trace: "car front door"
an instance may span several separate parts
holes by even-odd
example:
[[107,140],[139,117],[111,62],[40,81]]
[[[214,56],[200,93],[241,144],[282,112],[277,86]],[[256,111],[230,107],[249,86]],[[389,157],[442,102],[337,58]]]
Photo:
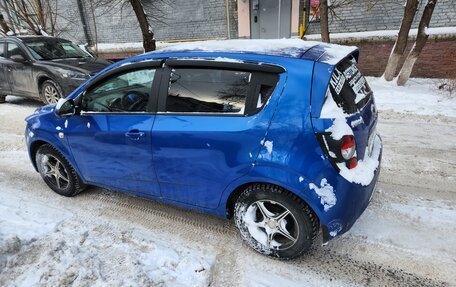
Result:
[[156,105],[156,93],[153,89],[159,79],[160,71],[156,69],[160,65],[151,62],[144,65],[129,65],[128,69],[121,69],[113,74],[99,80],[88,88],[76,101],[82,108],[81,115],[71,116],[61,129],[66,131],[68,140],[77,165],[86,181],[96,185],[130,192],[156,196],[160,195],[153,164],[151,130],[155,120],[154,105]]
[[6,58],[6,43],[2,41],[0,41],[0,96],[8,95],[11,91],[10,86],[8,79],[8,75],[6,67],[6,63],[7,65],[8,61]]
[[[18,44],[11,42],[7,42],[7,57],[5,65],[9,84],[10,84],[11,90],[13,94],[32,96],[37,94],[35,83],[33,76],[33,64],[27,55],[24,51]],[[24,60],[14,60],[15,56],[20,56]]]
[[[262,109],[273,91],[278,79],[277,75],[253,72],[235,64],[226,64],[231,67],[191,67],[200,62],[169,60],[162,81],[157,115],[152,132],[152,142],[154,153],[154,161],[158,179],[163,197],[188,204],[209,208],[217,207],[224,189],[231,181],[244,175],[250,171],[261,147],[273,109]],[[274,106],[275,102],[271,99],[268,105]],[[267,80],[264,85],[260,83],[260,79]],[[207,60],[203,65],[210,65]]]

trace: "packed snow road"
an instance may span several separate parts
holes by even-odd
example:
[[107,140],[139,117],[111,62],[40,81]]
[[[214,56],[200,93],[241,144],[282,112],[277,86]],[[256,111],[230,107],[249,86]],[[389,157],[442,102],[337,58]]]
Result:
[[23,136],[24,118],[40,105],[36,102],[9,96],[8,103],[0,105],[0,286],[138,286],[386,286],[456,286],[456,150],[456,115],[454,99],[449,102],[453,109],[446,104],[447,116],[436,116],[398,113],[392,110],[382,110],[382,102],[379,98],[380,119],[378,129],[384,140],[384,157],[378,188],[369,207],[348,233],[324,246],[317,243],[309,253],[297,260],[285,262],[267,258],[256,253],[243,244],[231,222],[115,192],[93,187],[75,198],[64,198],[52,192],[33,169],[29,161]]

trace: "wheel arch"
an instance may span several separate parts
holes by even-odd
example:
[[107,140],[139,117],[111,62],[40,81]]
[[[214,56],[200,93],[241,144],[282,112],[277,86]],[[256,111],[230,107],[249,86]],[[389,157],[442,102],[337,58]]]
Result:
[[62,96],[63,98],[64,92],[61,86],[58,81],[55,80],[54,77],[48,74],[43,73],[37,77],[37,88],[39,97],[44,101],[44,96],[42,93],[42,88],[43,84],[47,81],[51,81],[56,88],[60,94],[61,98]]
[[308,199],[304,198],[292,190],[282,185],[267,180],[259,181],[255,181],[244,183],[238,186],[231,191],[226,201],[225,205],[226,213],[226,218],[231,219],[233,215],[235,203],[239,197],[245,189],[252,185],[260,184],[264,184],[273,185],[284,189],[296,196],[304,202],[312,211],[316,216],[320,223],[320,218],[314,207],[310,203]]
[[41,90],[42,86],[45,81],[50,80],[54,82],[55,82],[49,75],[45,74],[42,74],[37,77],[37,86],[40,96],[41,94]]
[[[255,184],[271,184],[282,188],[296,196],[306,204],[315,215],[320,225],[322,221],[321,207],[319,201],[314,198],[313,194],[309,187],[308,181],[291,171],[271,166],[256,166],[249,175],[243,177],[231,183],[222,196],[223,207],[227,218],[232,218],[235,204],[241,193],[249,186]],[[277,180],[277,178],[286,179],[286,181],[282,180]]]
[[43,145],[47,144],[51,145],[50,143],[43,140],[35,140],[30,144],[29,151],[30,158],[33,166],[38,173],[38,169],[36,161],[36,154],[39,148]]
[[65,146],[58,142],[55,145],[55,141],[50,140],[43,137],[36,137],[36,139],[29,143],[29,156],[33,166],[38,173],[38,169],[36,159],[36,154],[39,148],[43,145],[48,144],[63,156],[68,162],[84,183],[85,183],[84,177],[81,176],[81,173],[78,167],[74,161],[71,157],[71,152]]

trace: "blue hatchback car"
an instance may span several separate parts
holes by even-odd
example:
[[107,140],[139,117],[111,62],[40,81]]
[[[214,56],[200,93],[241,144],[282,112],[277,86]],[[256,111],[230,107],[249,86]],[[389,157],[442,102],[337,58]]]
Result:
[[357,48],[296,40],[230,40],[199,42],[182,44],[115,63],[96,75],[56,105],[44,106],[28,117],[25,135],[31,162],[49,187],[63,196],[74,196],[90,185],[118,190],[223,217],[233,218],[242,236],[251,247],[266,255],[287,259],[297,257],[307,250],[320,232],[325,242],[349,230],[368,205],[373,193],[380,170],[382,143],[376,132],[377,113],[372,92],[366,80],[357,67],[358,52]]

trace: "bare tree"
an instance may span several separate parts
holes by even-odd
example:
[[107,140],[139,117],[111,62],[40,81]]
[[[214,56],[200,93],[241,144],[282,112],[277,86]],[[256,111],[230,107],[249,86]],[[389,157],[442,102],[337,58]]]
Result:
[[49,34],[54,35],[56,31],[56,21],[58,0],[10,0],[8,1],[0,1],[0,9],[8,12],[9,24],[5,22],[11,31],[17,32],[15,28],[18,27],[26,30],[34,34],[41,35]]
[[129,0],[130,3],[136,15],[142,33],[143,41],[143,45],[145,52],[152,51],[156,49],[156,45],[153,32],[148,20],[147,15],[144,10],[143,3],[139,0]]
[[385,80],[389,81],[393,80],[395,74],[400,60],[405,51],[407,44],[410,29],[412,25],[415,15],[417,11],[419,0],[407,0],[404,11],[404,15],[402,21],[398,36],[395,43],[391,53],[383,76]]
[[321,0],[320,3],[320,26],[321,38],[322,42],[324,42],[329,43],[330,41],[329,31],[328,12],[328,0]]
[[412,71],[414,65],[426,43],[429,36],[427,33],[427,29],[429,25],[437,0],[428,0],[423,12],[423,14],[419,24],[417,36],[415,43],[412,48],[408,55],[400,72],[398,76],[397,83],[399,86],[403,86],[409,78]]

